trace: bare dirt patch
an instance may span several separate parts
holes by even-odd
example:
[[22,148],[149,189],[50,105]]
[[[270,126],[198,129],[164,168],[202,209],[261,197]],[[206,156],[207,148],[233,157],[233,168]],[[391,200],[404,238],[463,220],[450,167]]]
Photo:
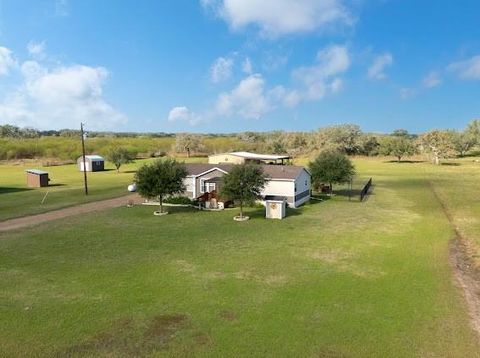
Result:
[[145,337],[150,338],[154,338],[158,339],[163,340],[171,336],[179,327],[183,323],[189,318],[184,315],[159,315],[154,317],[145,333]]
[[449,248],[449,257],[450,263],[453,269],[453,273],[457,284],[463,293],[464,298],[467,306],[472,327],[480,338],[480,270],[475,264],[470,253],[467,241],[459,229],[454,222],[453,217],[445,204],[436,191],[434,185],[430,182],[431,188],[434,195],[439,202],[443,211],[455,233],[455,237],[450,241]]
[[165,349],[167,345],[175,336],[176,332],[185,327],[189,319],[186,315],[174,314],[176,315],[158,315],[152,318],[145,326],[144,322],[136,321],[131,318],[123,318],[118,320],[113,323],[111,328],[96,334],[82,343],[69,347],[66,351],[58,353],[58,356],[106,356],[119,357],[144,356],[155,351]]
[[230,321],[235,321],[237,318],[235,312],[234,312],[230,310],[224,310],[220,312],[219,315],[223,320]]

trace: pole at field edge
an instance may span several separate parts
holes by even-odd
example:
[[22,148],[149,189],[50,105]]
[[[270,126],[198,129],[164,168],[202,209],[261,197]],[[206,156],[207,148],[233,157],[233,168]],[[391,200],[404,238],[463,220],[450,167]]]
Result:
[[81,134],[82,150],[83,168],[84,175],[84,179],[85,195],[88,195],[87,173],[86,166],[85,146],[84,139],[84,134],[83,123],[81,123]]

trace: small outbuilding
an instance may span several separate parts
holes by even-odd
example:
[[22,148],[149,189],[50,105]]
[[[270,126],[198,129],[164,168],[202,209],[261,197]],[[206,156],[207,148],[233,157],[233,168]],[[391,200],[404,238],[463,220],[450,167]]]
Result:
[[36,169],[28,169],[26,170],[27,176],[27,186],[30,187],[36,188],[43,187],[48,187],[50,178],[49,180],[48,172]]
[[286,211],[287,201],[285,197],[275,196],[265,196],[266,218],[269,219],[282,219],[286,217]]
[[[104,158],[98,155],[86,155],[85,158],[85,163],[86,171],[89,172],[103,171],[104,169],[104,162],[105,162]],[[77,162],[79,170],[80,171],[84,171],[84,167],[83,156],[82,156],[78,158]]]

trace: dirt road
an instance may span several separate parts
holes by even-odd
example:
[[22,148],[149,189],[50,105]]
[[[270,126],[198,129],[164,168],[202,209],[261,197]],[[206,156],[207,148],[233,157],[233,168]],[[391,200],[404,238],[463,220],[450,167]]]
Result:
[[118,207],[126,205],[131,200],[136,204],[142,203],[143,199],[137,194],[130,194],[121,197],[88,203],[65,208],[34,215],[6,220],[7,221],[0,222],[0,232],[2,232],[36,225],[44,222],[81,214]]

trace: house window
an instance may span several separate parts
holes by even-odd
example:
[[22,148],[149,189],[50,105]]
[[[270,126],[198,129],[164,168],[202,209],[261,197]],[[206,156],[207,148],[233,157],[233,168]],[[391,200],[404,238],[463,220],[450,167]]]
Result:
[[204,181],[206,180],[202,179],[201,182],[201,186],[200,190],[202,194],[203,193],[211,192],[214,190],[216,190],[216,183],[209,183]]
[[305,186],[308,186],[308,180],[306,178],[305,182]]

